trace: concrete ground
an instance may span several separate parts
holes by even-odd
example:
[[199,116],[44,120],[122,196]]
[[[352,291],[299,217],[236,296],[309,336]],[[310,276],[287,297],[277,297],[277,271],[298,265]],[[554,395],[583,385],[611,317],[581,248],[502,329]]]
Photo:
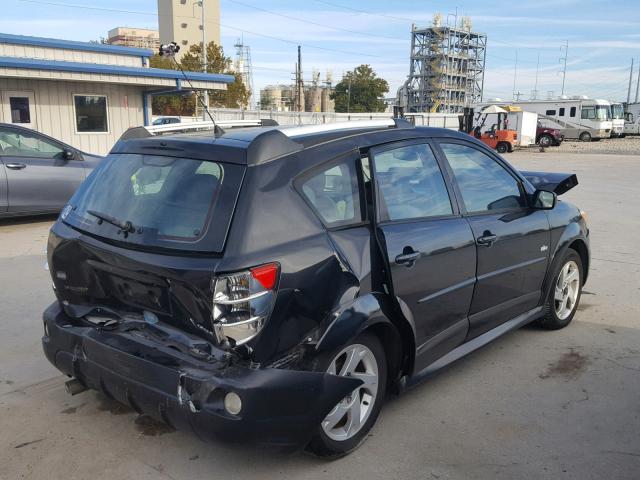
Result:
[[48,364],[41,351],[41,311],[53,300],[48,273],[43,270],[45,240],[52,218],[0,222],[0,478],[115,480],[133,478],[183,479],[225,478],[458,479],[497,478],[640,479],[640,254],[637,247],[640,236],[640,156],[559,154],[551,149],[544,153],[514,153],[506,157],[521,169],[577,172],[581,184],[564,197],[587,210],[592,234],[593,259],[591,273],[578,313],[570,327],[553,333],[527,327],[503,337],[402,396],[389,400],[367,442],[350,456],[330,463],[304,454],[286,456],[250,447],[229,447],[221,443],[203,443],[187,432],[175,431],[89,391],[71,398],[63,389],[64,377]]

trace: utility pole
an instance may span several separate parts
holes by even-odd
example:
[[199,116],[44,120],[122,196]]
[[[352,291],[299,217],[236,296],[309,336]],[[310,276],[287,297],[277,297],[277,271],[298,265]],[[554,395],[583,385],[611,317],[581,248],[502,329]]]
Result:
[[539,66],[540,54],[538,51],[537,58],[536,70],[535,83],[534,88],[532,92],[532,100],[534,100],[537,98],[538,88],[538,84]]
[[301,64],[301,46],[298,46],[298,61],[296,66],[295,77],[295,96],[294,107],[296,111],[300,112],[304,111],[304,99],[303,84]]
[[350,106],[351,92],[351,88],[352,76],[350,71],[350,73],[348,87],[348,98],[347,109],[347,113],[350,113]]
[[633,76],[633,72],[634,60],[632,57],[631,63],[629,79],[628,87],[627,102],[627,106],[630,102],[631,98],[631,88]]
[[[203,65],[203,72],[206,73],[207,71],[207,49],[205,29],[205,9],[204,0],[200,0],[202,23],[202,43]],[[203,112],[203,120],[207,119],[207,110],[209,106],[209,92],[205,88],[204,93],[204,97],[205,109]]]
[[518,58],[518,51],[516,48],[515,57],[514,69],[513,86],[513,90],[512,88],[513,95],[513,99],[515,99],[516,89],[517,68]]
[[561,51],[564,47],[565,51],[565,56],[559,59],[564,62],[563,71],[563,76],[562,85],[561,96],[565,95],[564,94],[567,64],[569,42],[567,39],[561,46]]
[[636,103],[638,103],[640,86],[640,64],[639,62],[638,69],[638,75],[636,87],[635,102]]

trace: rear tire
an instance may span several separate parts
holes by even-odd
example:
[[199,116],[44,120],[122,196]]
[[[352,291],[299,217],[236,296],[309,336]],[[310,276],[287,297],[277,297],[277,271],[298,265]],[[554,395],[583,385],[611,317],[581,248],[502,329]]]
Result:
[[577,310],[581,295],[583,280],[583,267],[581,259],[578,253],[574,249],[569,249],[565,254],[554,274],[553,281],[545,306],[545,315],[537,321],[538,325],[545,329],[552,330],[560,329],[566,327],[572,320]]
[[[314,370],[331,372],[339,375],[362,376],[365,383],[337,404],[318,427],[314,436],[306,447],[307,451],[321,457],[330,458],[339,458],[358,448],[366,439],[378,416],[383,404],[386,387],[387,369],[385,351],[379,340],[374,334],[365,332],[343,347],[316,360]],[[350,431],[356,423],[358,428]]]
[[503,154],[509,151],[509,145],[505,142],[500,142],[496,147],[497,152]]
[[539,146],[546,148],[552,146],[553,142],[553,138],[550,135],[544,134],[540,137],[538,144],[539,142]]
[[590,133],[588,132],[582,132],[579,136],[579,140],[583,142],[588,142],[592,141],[592,137]]

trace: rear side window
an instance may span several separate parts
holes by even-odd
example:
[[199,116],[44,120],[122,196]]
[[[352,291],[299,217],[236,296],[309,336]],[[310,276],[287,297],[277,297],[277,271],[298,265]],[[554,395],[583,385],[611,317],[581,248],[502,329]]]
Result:
[[570,110],[570,117],[575,117],[576,115],[576,107],[571,107]]
[[353,161],[344,161],[324,168],[303,178],[299,185],[299,189],[308,202],[327,225],[332,227],[344,225],[361,221],[358,184]]
[[374,158],[375,176],[379,191],[379,208],[381,220],[400,220],[451,215],[453,211],[444,178],[434,155],[429,145],[425,144],[417,144],[391,149],[375,154]]
[[[223,242],[243,172],[243,166],[190,159],[149,155],[129,154],[112,154],[104,160],[70,200],[72,210],[65,220],[92,233],[117,240],[142,244],[178,248],[185,242],[198,242],[206,236],[208,231],[219,240],[218,235],[221,231]],[[130,222],[135,229],[125,236],[115,225],[106,220],[100,221],[97,215],[106,216],[121,223]],[[217,250],[211,243],[207,249]],[[216,228],[209,228],[213,222]]]
[[518,181],[503,167],[494,159],[486,154],[474,148],[464,145],[441,143],[441,147],[453,171],[456,181],[461,192],[466,210],[470,213],[478,213],[495,210],[518,209],[524,206],[525,202],[520,189]]
[[549,116],[555,116],[556,114],[556,110],[554,109],[549,109],[551,110],[546,110],[546,115]]
[[564,107],[559,109],[559,116],[565,116],[565,109]]

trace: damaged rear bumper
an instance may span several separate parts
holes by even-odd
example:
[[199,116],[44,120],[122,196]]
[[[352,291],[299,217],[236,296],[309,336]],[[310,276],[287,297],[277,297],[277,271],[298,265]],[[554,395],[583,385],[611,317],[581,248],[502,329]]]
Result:
[[[45,354],[51,363],[64,373],[78,379],[87,386],[130,406],[137,411],[161,420],[178,429],[191,429],[202,439],[220,438],[231,441],[272,445],[286,449],[296,449],[304,447],[328,412],[345,396],[360,384],[360,380],[315,372],[268,368],[254,369],[219,360],[199,360],[179,352],[172,353],[166,346],[132,332],[112,332],[98,329],[92,326],[77,326],[55,302],[44,312],[45,334],[42,340]],[[242,408],[238,416],[227,413],[223,405],[225,394],[235,392],[242,399]]]

